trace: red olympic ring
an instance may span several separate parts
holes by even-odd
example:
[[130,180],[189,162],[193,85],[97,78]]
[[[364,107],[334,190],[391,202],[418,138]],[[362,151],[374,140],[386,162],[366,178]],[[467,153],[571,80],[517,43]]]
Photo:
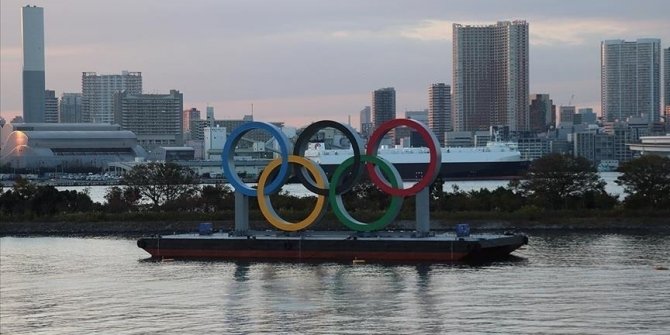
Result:
[[370,178],[374,184],[387,194],[406,197],[411,196],[416,194],[433,183],[439,174],[441,163],[441,150],[436,136],[422,123],[412,119],[393,119],[381,124],[372,134],[368,142],[366,150],[366,154],[370,156],[376,156],[383,137],[392,129],[402,126],[407,126],[417,131],[428,145],[430,156],[429,163],[422,179],[412,186],[406,189],[402,188],[394,188],[385,178],[378,168],[371,164],[367,164],[367,168]]

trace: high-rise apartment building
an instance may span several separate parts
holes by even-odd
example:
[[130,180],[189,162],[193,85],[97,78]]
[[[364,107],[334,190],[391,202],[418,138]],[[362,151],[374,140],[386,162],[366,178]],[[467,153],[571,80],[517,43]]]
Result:
[[359,112],[360,128],[360,132],[363,137],[368,138],[372,131],[373,127],[373,125],[371,115],[371,108],[370,106],[366,106]]
[[46,90],[45,93],[44,118],[44,122],[49,123],[59,123],[58,104],[58,99],[55,94],[55,91],[51,90]]
[[[426,142],[423,138],[420,133],[412,129],[406,127],[402,127],[395,129],[395,137],[399,139],[405,137],[409,139],[409,143],[397,143],[402,145],[405,147],[409,146],[414,147],[426,147],[428,146]],[[405,111],[405,118],[412,119],[422,123],[429,128],[429,109],[423,109],[425,110]]]
[[549,94],[532,94],[530,97],[529,116],[530,124],[530,130],[534,132],[545,132],[550,126],[555,124],[555,112],[556,108]]
[[582,124],[595,125],[597,121],[597,116],[593,109],[588,107],[584,107],[586,108],[579,108],[577,111],[577,115],[575,115],[580,117],[580,123]]
[[601,105],[603,118],[608,122],[623,121],[634,116],[642,116],[650,122],[655,122],[659,121],[660,103],[660,39],[639,39],[635,41],[609,40],[601,42]]
[[23,56],[23,118],[26,123],[36,123],[45,122],[44,108],[45,106],[45,67],[44,44],[44,21],[43,8],[34,6],[26,6],[22,8],[22,34]]
[[381,124],[389,120],[396,118],[396,93],[394,88],[390,87],[376,90],[372,93],[372,110],[371,117],[374,130]]
[[132,94],[126,91],[116,93],[113,98],[114,122],[120,125],[125,130],[129,130],[137,135],[138,143],[146,149],[151,150],[160,146],[183,146],[182,124],[183,120],[183,94],[176,90],[171,90],[169,94]]
[[125,92],[131,95],[138,95],[142,93],[142,79],[141,72],[133,72],[123,71],[122,74],[100,75],[94,72],[83,72],[82,77],[82,114],[83,122],[104,123],[110,123],[114,121],[113,102],[114,93]]
[[666,123],[670,125],[670,47],[664,49],[664,107],[664,111],[666,119]]
[[529,129],[529,24],[525,21],[506,21],[491,25],[474,26],[457,24],[453,24],[453,127],[455,131],[488,130],[490,126],[508,126],[510,131],[524,131]]
[[214,114],[214,107],[212,106],[207,106],[206,109],[206,120],[210,122],[210,126],[213,126],[214,124],[215,119]]
[[190,129],[190,121],[193,120],[199,120],[201,116],[201,115],[200,111],[196,108],[189,108],[191,109],[184,110],[183,113],[183,132],[184,134],[189,133]]
[[405,111],[405,118],[412,119],[420,122],[427,126],[428,126],[429,122],[429,112],[428,108],[423,110],[407,111]]
[[428,92],[429,98],[428,121],[428,126],[433,132],[439,141],[441,146],[445,146],[445,133],[453,130],[452,123],[452,117],[451,113],[452,109],[451,86],[444,83],[437,83],[431,85]]
[[[394,88],[388,87],[389,88],[384,88],[373,91],[372,96],[372,110],[371,115],[373,126],[373,130],[386,121],[396,118],[396,93]],[[394,143],[396,141],[395,134],[395,128],[394,130],[389,131],[385,137],[387,139],[392,139]]]
[[59,106],[59,118],[61,123],[82,123],[82,93],[63,93],[61,96]]
[[559,106],[559,109],[556,122],[556,128],[565,127],[570,127],[574,125],[574,121],[576,112],[576,106]]

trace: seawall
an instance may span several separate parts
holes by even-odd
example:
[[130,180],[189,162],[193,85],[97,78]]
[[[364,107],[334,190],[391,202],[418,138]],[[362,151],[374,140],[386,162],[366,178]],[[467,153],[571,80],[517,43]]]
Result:
[[[137,236],[159,234],[168,234],[192,232],[197,231],[199,221],[117,221],[95,222],[56,222],[32,221],[30,222],[0,222],[0,236],[42,236],[46,235],[61,236]],[[431,229],[437,231],[444,231],[453,230],[457,223],[468,223],[473,231],[486,231],[515,230],[520,232],[541,230],[556,231],[572,231],[587,230],[608,231],[612,232],[641,230],[650,231],[670,231],[670,218],[646,217],[634,218],[552,218],[537,220],[435,220],[431,221]],[[338,222],[330,221],[324,221],[313,226],[311,230],[345,230],[344,226]],[[391,230],[414,230],[415,225],[413,221],[408,220],[396,221],[387,227]],[[234,227],[233,221],[211,221],[216,231],[231,231]],[[257,230],[275,229],[264,221],[254,221],[250,223],[250,229]]]

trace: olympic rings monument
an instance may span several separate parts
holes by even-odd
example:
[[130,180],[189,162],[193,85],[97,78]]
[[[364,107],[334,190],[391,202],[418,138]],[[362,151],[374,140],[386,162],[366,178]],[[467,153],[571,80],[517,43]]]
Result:
[[[228,137],[222,151],[224,175],[235,191],[235,228],[231,232],[211,233],[211,224],[201,225],[199,234],[186,234],[149,237],[138,240],[138,245],[156,258],[214,258],[238,260],[357,261],[402,262],[446,262],[470,259],[486,259],[504,257],[529,241],[525,235],[513,235],[469,236],[468,225],[458,225],[456,234],[447,233],[435,234],[430,231],[429,188],[439,174],[442,159],[440,146],[435,136],[423,123],[410,119],[394,119],[381,124],[371,135],[366,147],[357,132],[348,125],[329,120],[315,122],[303,130],[293,145],[279,128],[267,122],[248,122],[234,129]],[[377,154],[383,138],[392,130],[403,125],[418,132],[428,146],[430,158],[422,179],[409,188],[403,188],[403,182],[395,167]],[[244,135],[253,130],[263,130],[275,138],[279,148],[279,157],[271,161],[262,172],[255,189],[242,181],[236,171],[234,158],[235,148]],[[312,137],[324,128],[333,128],[341,132],[351,143],[353,155],[336,168],[329,180],[321,166],[303,156]],[[351,190],[366,172],[374,185],[392,198],[390,204],[384,215],[372,222],[362,222],[352,217],[344,206],[342,195]],[[273,207],[270,196],[277,193],[292,175],[317,197],[316,204],[306,218],[297,222],[290,222],[281,217]],[[415,230],[411,232],[383,231],[385,227],[396,219],[402,207],[403,198],[416,196]],[[337,219],[350,231],[328,232],[309,231],[309,227],[321,220],[330,206]],[[253,231],[249,229],[249,200],[256,197],[262,215],[275,230]]]

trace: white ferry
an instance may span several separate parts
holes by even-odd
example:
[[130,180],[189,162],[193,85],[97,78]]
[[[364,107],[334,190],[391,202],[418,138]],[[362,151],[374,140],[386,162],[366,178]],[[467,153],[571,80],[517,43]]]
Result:
[[[501,142],[493,141],[482,147],[441,147],[442,163],[439,177],[446,180],[469,179],[507,179],[517,177],[523,174],[528,168],[530,161],[523,160],[515,142]],[[424,147],[419,148],[381,147],[378,151],[379,155],[393,164],[398,170],[404,181],[422,179],[429,159],[429,149]],[[310,143],[305,153],[305,157],[309,158],[321,165],[328,176],[332,174],[338,165],[353,155],[353,149],[325,149],[322,143]]]

